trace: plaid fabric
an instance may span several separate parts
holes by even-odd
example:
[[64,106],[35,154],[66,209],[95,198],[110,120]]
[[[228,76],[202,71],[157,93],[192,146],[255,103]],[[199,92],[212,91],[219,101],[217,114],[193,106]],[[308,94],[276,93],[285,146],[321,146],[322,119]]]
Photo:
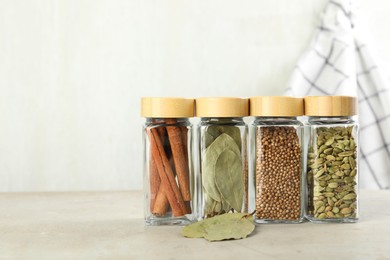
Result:
[[389,189],[390,183],[390,81],[370,49],[363,39],[363,34],[357,22],[356,15],[356,1],[330,0],[327,5],[322,17],[321,23],[309,48],[303,55],[296,66],[286,92],[287,95],[301,96],[314,95],[357,95],[359,99],[360,145],[360,186],[364,188]]

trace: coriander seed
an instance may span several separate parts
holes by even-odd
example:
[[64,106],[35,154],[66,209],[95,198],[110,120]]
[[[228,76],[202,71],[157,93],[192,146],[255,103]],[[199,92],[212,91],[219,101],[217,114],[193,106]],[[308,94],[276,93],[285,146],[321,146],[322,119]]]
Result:
[[250,99],[251,115],[257,117],[253,123],[255,144],[255,184],[255,221],[258,223],[300,223],[303,219],[302,172],[302,148],[301,144],[303,127],[296,117],[303,115],[303,102],[301,98],[283,97],[256,97]]

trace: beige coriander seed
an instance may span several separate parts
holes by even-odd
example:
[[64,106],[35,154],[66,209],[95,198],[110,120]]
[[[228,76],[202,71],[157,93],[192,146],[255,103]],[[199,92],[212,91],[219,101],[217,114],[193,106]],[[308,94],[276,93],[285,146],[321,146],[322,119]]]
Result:
[[302,170],[301,159],[301,149],[298,136],[297,131],[294,127],[284,126],[273,126],[269,127],[261,127],[257,129],[256,136],[256,219],[279,220],[299,220],[301,216],[301,174]]

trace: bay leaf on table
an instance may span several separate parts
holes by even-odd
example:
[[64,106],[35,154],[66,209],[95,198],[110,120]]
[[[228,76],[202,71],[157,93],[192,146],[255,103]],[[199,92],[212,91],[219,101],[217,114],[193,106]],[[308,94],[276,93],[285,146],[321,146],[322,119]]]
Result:
[[193,238],[200,238],[204,237],[207,232],[206,228],[207,228],[208,223],[203,220],[191,224],[187,226],[183,227],[182,231],[182,235],[186,237]]
[[241,157],[236,154],[232,151],[226,148],[219,156],[216,162],[215,169],[215,182],[218,189],[221,193],[224,199],[232,208],[238,212],[241,212],[243,203],[244,195],[244,178],[242,168],[242,162]]
[[244,213],[230,213],[228,214],[223,214],[194,223],[187,226],[183,227],[182,232],[183,236],[191,238],[198,238],[203,237],[209,241],[217,241],[229,239],[240,239],[245,238],[255,230],[255,226],[253,223],[253,217],[249,216]]

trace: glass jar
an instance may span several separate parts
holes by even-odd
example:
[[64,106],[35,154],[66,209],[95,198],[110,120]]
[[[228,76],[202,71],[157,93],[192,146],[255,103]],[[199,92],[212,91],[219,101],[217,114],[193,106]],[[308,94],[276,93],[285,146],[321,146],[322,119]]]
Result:
[[194,100],[181,98],[142,98],[141,103],[141,115],[147,119],[143,129],[144,151],[144,194],[145,204],[144,213],[146,225],[184,225],[189,223],[195,219],[194,215],[195,199],[196,194],[194,184],[192,170],[192,126],[189,120],[194,114]]
[[357,114],[357,103],[355,97],[339,96],[311,96],[305,98],[305,108],[306,114],[309,118],[307,123],[310,128],[310,135],[308,143],[307,172],[307,185],[308,203],[306,211],[306,218],[312,222],[357,222],[358,216],[358,124],[352,117]]
[[236,98],[198,98],[196,101],[196,116],[201,118],[198,128],[199,151],[200,181],[202,185],[202,190],[200,198],[200,215],[204,218],[230,212],[247,212],[248,202],[247,133],[247,126],[242,117],[248,116],[248,99]]
[[302,222],[304,213],[303,178],[303,152],[302,148],[303,134],[303,124],[296,118],[303,115],[303,99],[290,97],[254,97],[250,99],[250,115],[256,117],[252,124],[254,139],[254,160],[255,164],[254,168],[255,202],[255,214],[254,218],[256,223],[298,223]]

